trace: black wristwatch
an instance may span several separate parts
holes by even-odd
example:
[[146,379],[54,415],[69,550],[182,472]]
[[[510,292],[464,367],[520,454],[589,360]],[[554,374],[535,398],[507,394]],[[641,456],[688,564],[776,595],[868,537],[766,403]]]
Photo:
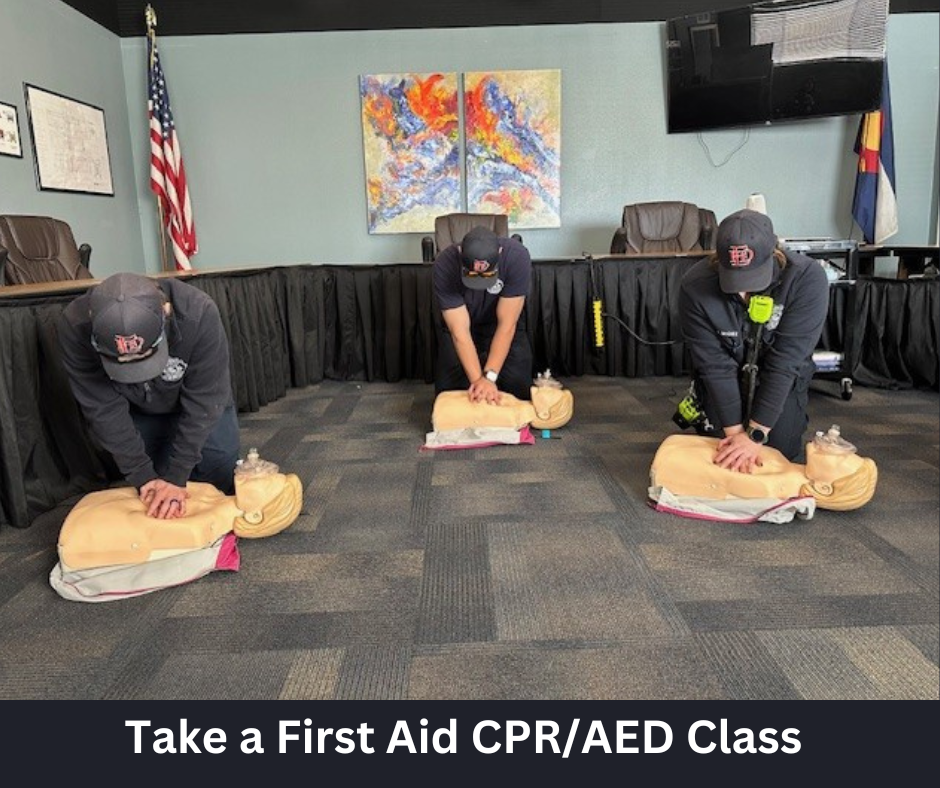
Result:
[[761,427],[748,426],[746,429],[747,436],[754,442],[763,445],[767,444],[769,438],[767,433]]

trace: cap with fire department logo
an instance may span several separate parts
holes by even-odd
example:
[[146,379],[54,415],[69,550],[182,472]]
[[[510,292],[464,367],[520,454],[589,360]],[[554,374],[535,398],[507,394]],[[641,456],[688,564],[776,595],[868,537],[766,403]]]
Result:
[[92,290],[90,297],[90,315],[92,322],[91,343],[100,356],[105,371],[113,381],[130,384],[146,382],[159,376],[164,369],[168,359],[168,345],[165,332],[164,294],[153,280],[139,274],[119,273],[107,278]]
[[777,243],[771,220],[764,214],[751,210],[744,209],[731,214],[720,223],[717,232],[716,248],[719,262],[718,270],[720,287],[724,293],[760,292],[769,286],[773,278],[774,253]]
[[492,231],[481,226],[475,226],[463,238],[460,245],[462,268],[461,272],[463,285],[469,289],[480,290],[490,289],[496,282],[499,271],[499,260],[501,249],[498,236]]

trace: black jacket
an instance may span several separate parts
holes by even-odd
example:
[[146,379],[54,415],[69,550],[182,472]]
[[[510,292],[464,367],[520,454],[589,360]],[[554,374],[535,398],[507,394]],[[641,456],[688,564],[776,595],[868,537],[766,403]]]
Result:
[[[775,266],[774,280],[765,293],[774,299],[774,315],[763,329],[762,348],[758,362],[759,376],[750,419],[772,429],[797,378],[809,379],[815,370],[811,355],[818,344],[828,311],[828,282],[824,270],[817,260],[798,253],[786,252],[787,264],[782,270]],[[752,329],[745,304],[737,294],[726,294],[720,290],[717,269],[705,258],[694,265],[682,278],[679,302],[683,336],[690,352],[694,376],[704,384],[710,409],[723,427],[742,423],[744,405],[740,382],[746,351],[746,339]]]
[[156,478],[157,474],[131,417],[131,411],[153,414],[178,414],[177,428],[164,480],[183,487],[199,460],[206,439],[226,407],[233,403],[230,375],[229,345],[217,306],[210,297],[196,287],[174,279],[168,279],[159,283],[173,308],[165,326],[170,358],[161,376],[143,384],[122,384],[114,382],[105,373],[98,354],[90,344],[89,292],[77,298],[65,308],[59,318],[57,329],[63,364],[69,376],[72,391],[84,414],[90,428],[101,445],[112,454],[122,474],[137,488]]

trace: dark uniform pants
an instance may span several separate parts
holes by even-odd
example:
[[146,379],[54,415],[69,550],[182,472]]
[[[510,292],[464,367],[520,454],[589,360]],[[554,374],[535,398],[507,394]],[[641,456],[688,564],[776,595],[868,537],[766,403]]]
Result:
[[[234,471],[239,455],[239,429],[234,405],[226,408],[209,434],[203,448],[201,457],[190,476],[190,480],[210,483],[227,495],[234,494]],[[153,462],[156,473],[162,477],[165,471],[176,430],[178,414],[145,414],[131,410],[132,418],[144,441],[146,452]]]
[[[500,391],[507,392],[522,400],[530,400],[533,380],[533,357],[530,343],[525,328],[517,326],[507,358],[499,373],[497,384]],[[453,390],[466,390],[471,385],[455,351],[452,335],[444,328],[440,337],[435,379],[435,393]],[[475,331],[470,329],[479,356],[482,368],[486,369],[486,356],[491,343],[495,327],[488,330]]]

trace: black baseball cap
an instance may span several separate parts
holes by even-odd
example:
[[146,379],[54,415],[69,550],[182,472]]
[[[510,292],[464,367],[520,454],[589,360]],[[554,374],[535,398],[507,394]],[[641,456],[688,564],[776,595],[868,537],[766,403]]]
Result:
[[500,249],[499,238],[493,231],[478,225],[471,229],[464,237],[460,245],[462,265],[462,280],[465,287],[476,290],[484,290],[493,286],[497,280]]
[[138,274],[119,273],[105,279],[90,292],[90,314],[92,322],[91,343],[100,356],[105,371],[113,381],[130,384],[146,382],[159,376],[167,365],[168,351],[165,330],[164,294],[152,279]]
[[743,209],[728,216],[718,225],[716,247],[719,264],[718,270],[720,287],[724,293],[759,292],[767,288],[773,280],[774,251],[777,245],[777,240],[770,218],[764,214],[753,210]]

